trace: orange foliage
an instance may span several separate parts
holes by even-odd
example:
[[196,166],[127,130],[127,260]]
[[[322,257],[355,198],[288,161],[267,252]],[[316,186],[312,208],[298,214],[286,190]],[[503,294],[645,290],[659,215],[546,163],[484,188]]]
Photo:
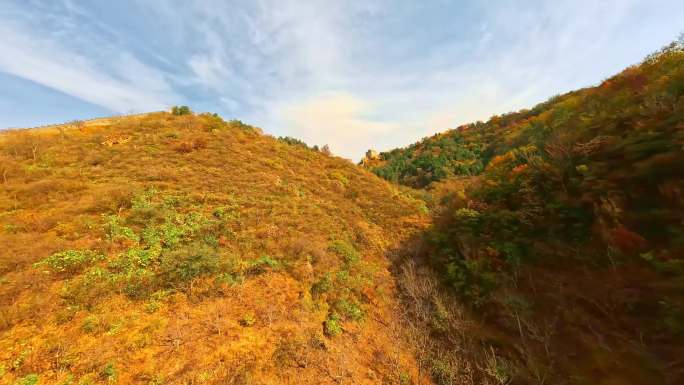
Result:
[[640,235],[632,231],[621,225],[615,228],[610,231],[611,239],[612,244],[622,252],[626,254],[633,254],[644,250],[647,244],[646,240]]

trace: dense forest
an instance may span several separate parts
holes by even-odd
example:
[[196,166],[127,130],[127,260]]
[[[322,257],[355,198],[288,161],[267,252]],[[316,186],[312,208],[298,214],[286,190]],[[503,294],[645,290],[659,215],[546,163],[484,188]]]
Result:
[[435,214],[435,224],[425,235],[425,259],[481,321],[487,331],[479,330],[482,341],[495,341],[507,358],[499,360],[502,383],[509,381],[536,383],[681,383],[684,379],[684,364],[680,359],[684,342],[684,145],[684,40],[680,39],[635,65],[593,87],[557,96],[528,110],[493,117],[486,122],[472,123],[425,139],[406,148],[381,153],[378,160],[363,161],[376,174],[391,181],[422,189]]

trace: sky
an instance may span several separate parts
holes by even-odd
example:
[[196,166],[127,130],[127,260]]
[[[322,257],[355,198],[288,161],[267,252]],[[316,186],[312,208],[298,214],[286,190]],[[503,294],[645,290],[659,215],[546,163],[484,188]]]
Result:
[[261,128],[270,135],[299,137],[311,145],[329,144],[333,153],[357,161],[368,148],[383,150],[405,146],[426,136],[491,116],[532,106],[557,94],[597,84],[677,38],[684,30],[684,3],[680,0],[424,0],[307,1],[271,0],[117,0],[4,0],[0,2],[0,128],[25,127],[122,114],[165,110],[174,105],[188,105],[197,112],[216,112],[226,119],[238,119]]

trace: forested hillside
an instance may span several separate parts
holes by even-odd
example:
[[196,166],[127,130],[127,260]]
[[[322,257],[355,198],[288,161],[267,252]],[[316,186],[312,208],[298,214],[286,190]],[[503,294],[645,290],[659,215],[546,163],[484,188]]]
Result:
[[424,236],[425,249],[420,253],[461,301],[469,306],[479,326],[464,329],[499,349],[490,355],[499,368],[492,373],[504,383],[639,384],[675,384],[684,382],[684,211],[684,41],[680,40],[597,86],[557,96],[529,110],[493,117],[489,121],[466,125],[426,139],[407,148],[381,153],[379,160],[367,160],[364,164],[380,177],[424,190],[435,216],[435,224]]

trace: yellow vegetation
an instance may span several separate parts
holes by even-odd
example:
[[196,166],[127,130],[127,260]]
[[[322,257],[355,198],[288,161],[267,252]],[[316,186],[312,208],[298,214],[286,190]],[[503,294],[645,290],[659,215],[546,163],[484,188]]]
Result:
[[419,381],[417,365],[401,330],[388,250],[426,225],[424,207],[414,198],[344,160],[280,142],[241,122],[226,122],[210,114],[174,116],[167,113],[155,113],[34,130],[17,130],[0,134],[0,374],[0,383],[81,384],[234,384],[403,383]]

